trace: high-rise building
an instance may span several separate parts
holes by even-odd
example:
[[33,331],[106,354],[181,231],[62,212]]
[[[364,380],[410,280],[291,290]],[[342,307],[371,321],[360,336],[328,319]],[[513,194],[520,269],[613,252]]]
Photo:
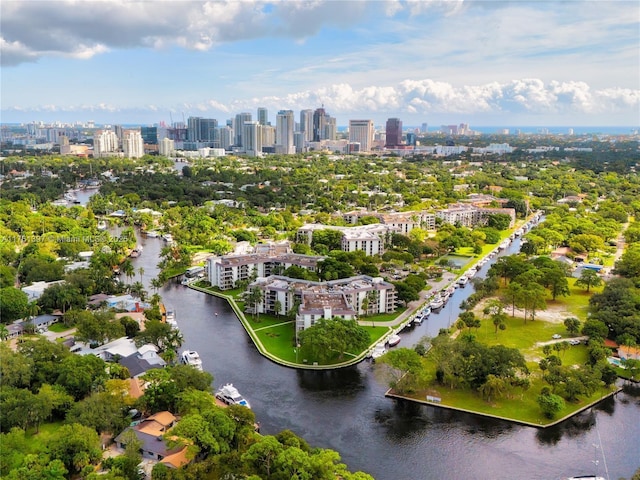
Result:
[[304,141],[308,142],[313,140],[313,110],[309,109],[305,109],[300,111],[300,131],[304,133]]
[[269,124],[268,119],[268,112],[267,108],[261,107],[260,106],[257,110],[257,118],[260,125],[267,125]]
[[252,118],[251,113],[245,112],[236,115],[235,118],[234,128],[235,138],[235,145],[239,147],[243,147],[245,146],[243,141],[244,125],[247,122],[251,122]]
[[228,125],[218,128],[218,133],[220,144],[220,148],[225,149],[229,151],[234,144],[234,132],[232,127]]
[[243,148],[246,154],[252,156],[258,156],[262,151],[262,147],[260,127],[259,123],[256,121],[248,121],[244,123],[242,136]]
[[118,151],[119,144],[117,134],[111,130],[97,130],[94,135],[94,157],[98,158],[99,157],[109,156]]
[[165,137],[160,141],[158,146],[159,150],[159,154],[167,157],[172,156],[175,150],[175,142],[170,139]]
[[421,133],[427,133],[428,129],[428,124],[426,123],[422,123],[421,129]]
[[314,111],[313,116],[313,130],[312,141],[317,142],[325,139],[325,135],[326,113],[324,108],[319,108]]
[[324,139],[327,140],[332,140],[332,141],[336,139],[337,131],[336,119],[326,114],[325,118]]
[[296,131],[294,134],[294,144],[296,153],[300,153],[304,151],[305,146],[307,142],[305,138],[305,132],[300,131]]
[[[188,117],[187,136],[187,140],[191,142],[203,142],[211,144],[219,140],[216,137],[216,130],[218,123],[216,119],[211,119],[199,117]],[[214,146],[213,144],[208,146]]]
[[389,118],[386,123],[386,140],[385,147],[394,147],[402,145],[402,121],[397,118]]
[[294,117],[294,112],[291,110],[280,110],[277,115],[276,120],[276,139],[275,143],[276,147],[276,153],[285,154],[291,154],[295,153],[294,142],[294,126],[295,122]]
[[158,144],[158,128],[154,126],[155,127],[141,127],[141,135],[145,144],[153,145]]
[[360,143],[360,152],[367,152],[371,151],[374,135],[374,125],[372,120],[349,120],[349,143]]
[[144,154],[144,143],[141,134],[139,130],[124,130],[122,143],[123,145],[123,150],[125,157],[130,158],[141,158]]
[[259,132],[261,136],[261,143],[262,147],[269,147],[273,148],[276,142],[276,128],[271,125],[259,125]]

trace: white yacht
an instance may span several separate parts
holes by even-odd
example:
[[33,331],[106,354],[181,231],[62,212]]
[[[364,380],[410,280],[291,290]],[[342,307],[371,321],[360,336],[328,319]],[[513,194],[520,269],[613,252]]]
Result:
[[217,399],[228,405],[239,405],[251,408],[249,403],[238,391],[232,384],[226,384],[221,389],[217,391],[215,395]]
[[175,329],[178,329],[178,326],[176,320],[175,312],[171,310],[166,310],[165,322]]
[[203,369],[202,365],[202,361],[197,351],[184,351],[181,355],[180,359],[182,363],[186,365],[190,365],[202,371]]
[[443,298],[442,298],[439,294],[432,298],[432,299],[429,305],[429,306],[432,310],[436,310],[437,309],[442,308],[445,302]]
[[469,279],[466,275],[464,275],[459,278],[457,283],[458,283],[459,286],[464,286],[468,283]]

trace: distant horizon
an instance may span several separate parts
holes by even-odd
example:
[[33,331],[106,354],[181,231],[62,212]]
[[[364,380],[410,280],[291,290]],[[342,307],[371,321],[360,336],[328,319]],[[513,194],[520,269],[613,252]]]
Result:
[[[568,130],[573,130],[574,135],[581,135],[594,133],[611,134],[622,134],[637,135],[640,131],[640,125],[579,125],[517,125],[495,124],[475,125],[464,122],[433,125],[428,125],[426,133],[438,133],[443,125],[457,125],[464,124],[469,125],[469,130],[486,134],[492,134],[497,133],[501,130],[509,130],[509,134],[514,134],[517,130],[521,133],[541,133],[536,130],[547,130],[549,134],[569,134]],[[147,123],[129,122],[116,123],[106,122],[96,122],[92,120],[65,122],[60,121],[48,122],[34,120],[29,122],[0,122],[0,126],[11,126],[15,127],[35,123],[42,123],[49,125],[59,122],[65,124],[85,123],[94,122],[94,128],[119,125],[125,127],[148,127],[159,126],[160,122]],[[423,124],[403,125],[403,131],[421,129]],[[342,132],[348,129],[348,125],[336,125],[337,131]],[[377,129],[384,129],[384,124],[373,124]],[[166,128],[172,128],[169,124]]]

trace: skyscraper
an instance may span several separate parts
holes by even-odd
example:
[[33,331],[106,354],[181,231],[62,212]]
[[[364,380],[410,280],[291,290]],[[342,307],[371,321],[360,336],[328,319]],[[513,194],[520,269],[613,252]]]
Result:
[[397,118],[389,118],[386,123],[386,147],[394,147],[402,145],[402,121]]
[[291,110],[280,110],[277,115],[276,120],[276,153],[287,154],[291,154],[295,153],[294,142],[294,126],[295,122],[294,117],[294,112]]
[[251,122],[252,118],[251,113],[245,112],[236,115],[235,120],[234,128],[235,136],[235,145],[239,147],[243,147],[245,146],[243,142],[244,126],[245,122]]
[[325,135],[326,113],[324,108],[319,108],[314,111],[313,116],[313,134],[311,140],[317,142],[325,139]]
[[141,133],[143,140],[145,144],[158,144],[158,127],[141,127]]
[[256,121],[248,121],[244,123],[242,130],[243,130],[242,137],[244,151],[251,156],[256,156],[262,152],[262,145],[260,127],[259,123]]
[[308,142],[313,140],[313,110],[309,109],[305,109],[300,111],[300,131],[303,132],[305,141]]
[[329,140],[336,140],[337,130],[336,118],[326,115],[325,117],[324,138],[322,139]]
[[350,120],[349,125],[349,143],[360,143],[360,152],[369,152],[372,146],[374,135],[374,125],[372,120]]
[[260,106],[257,110],[257,117],[259,124],[264,126],[268,124],[268,112],[267,108],[261,107]]

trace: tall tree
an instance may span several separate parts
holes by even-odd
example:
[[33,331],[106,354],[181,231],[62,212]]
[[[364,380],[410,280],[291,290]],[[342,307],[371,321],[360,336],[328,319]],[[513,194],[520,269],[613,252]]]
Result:
[[580,277],[575,281],[575,285],[585,287],[588,294],[591,287],[596,287],[602,285],[603,281],[597,273],[596,271],[589,268],[583,268]]

